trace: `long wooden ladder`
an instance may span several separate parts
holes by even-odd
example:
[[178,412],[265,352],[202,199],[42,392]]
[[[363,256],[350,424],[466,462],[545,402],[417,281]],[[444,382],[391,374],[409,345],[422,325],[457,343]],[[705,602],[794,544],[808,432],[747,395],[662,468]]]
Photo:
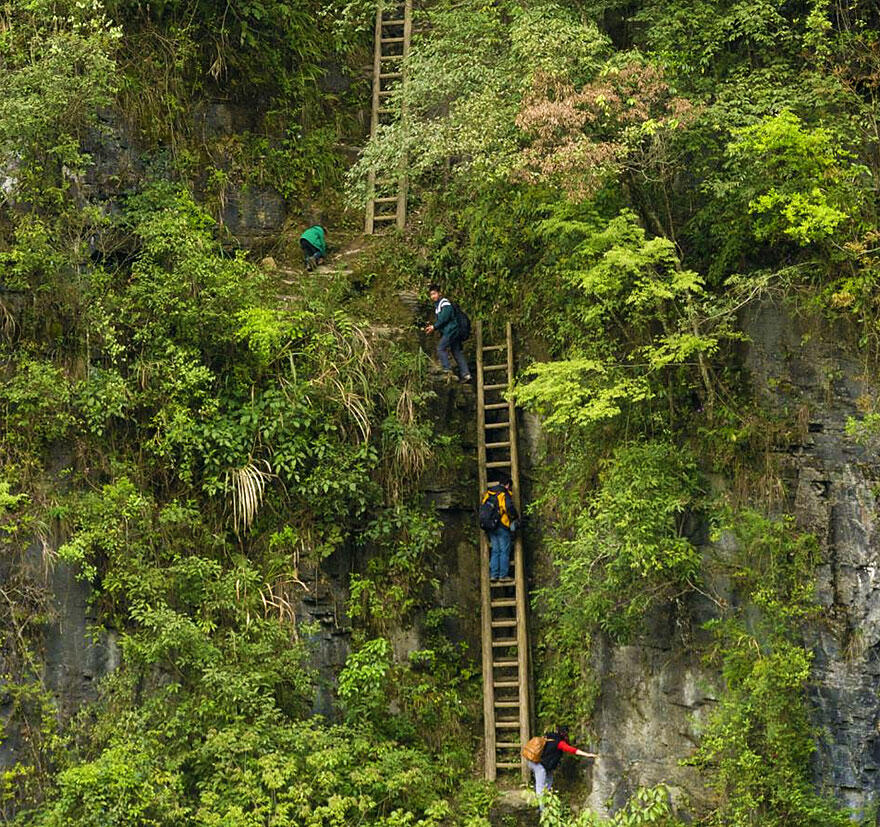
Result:
[[[524,780],[528,779],[527,765],[520,755],[521,746],[530,738],[531,717],[526,578],[521,533],[516,533],[512,558],[513,578],[509,582],[489,580],[489,544],[485,533],[481,532],[481,607],[485,740],[485,778],[495,781],[498,771],[520,769]],[[503,398],[514,377],[513,341],[511,325],[507,322],[504,343],[485,344],[482,322],[475,325],[477,358],[478,471],[481,496],[497,479],[498,473],[509,472],[513,482],[513,497],[517,510],[521,513],[515,408],[513,400]]]
[[[372,108],[371,121],[371,137],[375,138],[381,126],[392,122],[396,118],[404,119],[404,112],[397,110],[389,104],[395,87],[404,81],[405,61],[409,52],[412,35],[412,0],[404,0],[384,2],[380,1],[376,16],[374,46]],[[371,234],[394,224],[401,229],[405,226],[407,200],[407,180],[404,161],[395,175],[379,178],[374,170],[369,171],[364,233]]]

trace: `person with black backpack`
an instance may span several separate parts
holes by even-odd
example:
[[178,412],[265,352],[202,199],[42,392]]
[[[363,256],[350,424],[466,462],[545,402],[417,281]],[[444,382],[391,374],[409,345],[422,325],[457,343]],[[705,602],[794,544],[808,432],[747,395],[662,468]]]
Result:
[[[523,750],[523,754],[534,777],[536,795],[538,800],[539,808],[543,810],[543,796],[545,791],[552,788],[554,772],[561,760],[563,753],[584,757],[593,758],[599,757],[596,753],[589,753],[575,747],[568,743],[568,726],[559,726],[555,731],[547,732],[544,736],[531,739]],[[539,755],[531,750],[540,749]],[[542,740],[544,745],[539,745]]]
[[438,357],[445,374],[451,377],[451,368],[449,358],[450,350],[459,368],[459,381],[465,383],[471,380],[471,374],[461,346],[470,333],[470,321],[457,305],[441,295],[440,287],[436,284],[430,284],[428,290],[431,300],[434,304],[435,320],[433,324],[428,324],[424,331],[428,333],[438,332],[442,335],[437,346]]
[[480,527],[487,533],[490,546],[490,580],[500,580],[508,577],[511,547],[517,526],[518,514],[512,498],[512,480],[509,474],[502,474],[498,482],[489,487],[482,497],[479,513]]

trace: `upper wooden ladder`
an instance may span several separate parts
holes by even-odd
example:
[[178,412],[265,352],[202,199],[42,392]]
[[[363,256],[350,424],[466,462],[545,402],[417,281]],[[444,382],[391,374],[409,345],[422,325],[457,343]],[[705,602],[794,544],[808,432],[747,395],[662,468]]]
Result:
[[[371,137],[375,138],[381,125],[392,122],[397,117],[403,119],[405,113],[390,106],[390,100],[395,86],[403,81],[405,64],[409,51],[412,34],[412,0],[389,1],[379,4],[376,16],[374,47]],[[407,199],[407,180],[403,161],[396,174],[378,179],[375,170],[369,171],[365,221],[365,234],[371,234],[394,223],[401,229],[405,226]]]
[[[516,533],[512,558],[513,582],[489,581],[489,545],[485,532],[481,532],[481,607],[485,740],[485,778],[495,780],[498,770],[521,770],[523,779],[528,779],[527,765],[520,755],[521,746],[530,738],[531,716],[526,580],[521,532]],[[485,344],[482,323],[475,324],[477,359],[478,471],[481,497],[488,487],[496,482],[498,473],[509,472],[513,482],[513,497],[517,510],[521,512],[515,407],[512,400],[503,398],[514,377],[513,343],[511,325],[507,323],[504,344]]]

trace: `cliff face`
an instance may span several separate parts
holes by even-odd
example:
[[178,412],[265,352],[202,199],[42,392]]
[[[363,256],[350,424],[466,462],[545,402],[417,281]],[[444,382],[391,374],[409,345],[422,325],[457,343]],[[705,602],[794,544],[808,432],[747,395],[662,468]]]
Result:
[[[876,525],[880,465],[874,452],[856,443],[846,432],[847,419],[860,416],[876,396],[875,384],[839,333],[768,302],[742,324],[750,338],[743,360],[755,393],[800,435],[794,443],[776,452],[782,506],[819,539],[824,553],[816,588],[826,616],[808,631],[807,644],[814,653],[812,703],[817,734],[814,768],[816,783],[847,805],[862,809],[875,801],[880,780],[880,709],[876,687],[880,672],[880,580]],[[695,654],[704,638],[703,623],[716,615],[713,601],[699,594],[651,615],[648,633],[631,646],[597,645],[594,666],[602,684],[594,722],[600,759],[594,764],[569,765],[567,783],[580,785],[584,801],[600,813],[618,808],[637,786],[667,783],[675,796],[698,804],[707,794],[695,769],[679,765],[699,743],[701,726],[716,702],[719,679]],[[440,586],[440,603],[457,611],[444,625],[448,637],[466,642],[475,662],[479,656],[479,568],[475,522],[475,400],[472,388],[435,383],[432,409],[437,435],[451,436],[462,460],[443,472],[425,474],[421,487],[444,521],[444,535],[433,573]],[[90,631],[100,620],[90,607],[88,589],[60,564],[48,575],[54,611],[44,634],[45,680],[67,715],[94,697],[96,681],[117,665],[119,657],[112,630]],[[333,717],[334,680],[349,651],[349,624],[345,616],[348,576],[363,563],[344,551],[325,561],[322,571],[302,573],[309,590],[303,592],[296,615],[313,628],[313,665],[321,679],[313,711]],[[230,231],[260,247],[284,222],[284,206],[276,193],[250,190],[230,194],[223,216]],[[96,165],[85,196],[112,203],[111,178],[136,167],[134,152],[116,137],[95,148]],[[542,462],[543,440],[539,422],[524,416],[524,498],[528,500],[528,468]],[[199,115],[212,135],[237,128],[237,113],[220,104]],[[422,644],[418,621],[414,628],[396,629],[392,636],[399,658]],[[736,598],[719,567],[706,591],[728,601]],[[17,748],[14,734],[0,745],[0,766],[14,763]],[[708,558],[723,559],[732,540],[728,536],[703,549]],[[540,618],[539,631],[552,636],[553,618]],[[9,715],[9,705],[0,697],[0,715]],[[722,489],[731,481],[716,480]]]
[[[880,479],[880,462],[845,433],[847,418],[859,415],[874,386],[861,365],[829,330],[819,335],[817,323],[791,316],[784,308],[767,304],[749,320],[745,364],[757,394],[801,433],[797,443],[779,449],[776,458],[787,510],[794,514],[800,526],[818,536],[824,550],[816,585],[825,616],[809,630],[807,643],[814,653],[814,684],[811,697],[818,747],[813,761],[816,783],[844,803],[862,810],[874,801],[880,778],[880,706],[876,686],[880,671],[880,575],[878,571],[876,486]],[[631,646],[597,645],[593,663],[602,685],[594,722],[601,758],[594,764],[571,764],[560,779],[562,787],[575,785],[585,793],[585,803],[600,813],[618,809],[638,785],[668,784],[674,797],[698,805],[707,794],[695,769],[679,765],[699,744],[701,725],[715,704],[719,678],[695,654],[706,641],[702,625],[715,615],[713,602],[700,594],[651,615],[648,632]],[[432,409],[437,433],[454,437],[463,461],[450,472],[425,475],[423,494],[437,506],[446,528],[434,571],[443,605],[457,610],[444,629],[451,638],[466,641],[475,661],[479,655],[479,568],[473,514],[476,485],[473,461],[475,404],[473,389],[435,382]],[[64,565],[49,574],[55,612],[45,636],[45,678],[67,714],[94,696],[94,682],[119,662],[112,629],[94,635],[89,629],[98,621],[89,606],[87,589]],[[343,552],[326,561],[322,572],[303,573],[310,590],[303,593],[297,616],[313,623],[313,665],[321,678],[314,711],[332,717],[334,713],[334,678],[349,652],[349,625],[345,617],[348,575],[358,562]],[[526,417],[523,443],[526,465],[540,463],[543,441],[538,422]],[[393,640],[399,657],[422,645],[417,625],[394,631]],[[717,573],[706,589],[722,600],[737,600],[719,567]],[[733,540],[724,536],[717,544],[703,546],[707,558],[723,559]],[[0,761],[9,764],[15,757],[15,738],[0,746]],[[552,634],[552,618],[539,619],[544,634]]]
[[877,489],[880,473],[876,452],[858,444],[845,432],[848,418],[861,419],[876,397],[876,381],[842,343],[841,331],[824,330],[814,321],[794,317],[779,307],[765,305],[746,327],[753,340],[746,360],[755,385],[773,405],[801,421],[801,440],[780,457],[791,509],[799,524],[818,538],[824,552],[817,579],[817,591],[825,619],[808,630],[807,644],[815,654],[813,701],[819,748],[815,756],[815,779],[845,804],[861,809],[876,800],[880,766],[880,697],[876,691],[880,671],[880,588]]
[[[816,785],[848,806],[861,810],[876,802],[880,753],[880,699],[876,690],[880,663],[880,556],[877,539],[877,456],[856,443],[845,431],[848,417],[861,417],[869,400],[876,397],[873,379],[845,346],[839,331],[823,330],[820,321],[795,317],[783,307],[767,303],[744,324],[750,339],[744,359],[755,393],[800,436],[793,445],[778,449],[775,457],[784,509],[820,540],[822,555],[816,586],[824,617],[806,631],[806,645],[814,652],[811,700],[818,747],[813,759]],[[698,595],[683,605],[656,613],[650,620],[650,633],[630,647],[598,647],[595,666],[602,682],[596,720],[602,757],[593,768],[582,767],[590,806],[601,812],[621,805],[636,786],[666,782],[675,798],[685,794],[696,804],[706,795],[694,770],[678,765],[699,743],[701,724],[715,703],[719,676],[708,671],[694,654],[693,643],[700,643],[702,623],[714,616],[714,603]],[[719,567],[711,566],[707,590],[723,600],[736,600]],[[730,550],[731,537],[723,537],[717,544],[703,547],[707,556],[718,561]]]

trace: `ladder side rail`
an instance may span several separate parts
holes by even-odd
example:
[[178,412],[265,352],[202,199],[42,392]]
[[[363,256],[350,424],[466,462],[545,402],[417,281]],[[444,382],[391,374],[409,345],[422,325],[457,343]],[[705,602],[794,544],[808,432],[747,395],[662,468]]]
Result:
[[[517,625],[517,655],[519,663],[518,675],[519,683],[519,719],[521,744],[529,739],[532,722],[530,713],[531,709],[528,654],[529,644],[527,621],[527,595],[522,535],[521,531],[517,531],[514,544],[515,562],[515,590]],[[522,501],[520,487],[517,426],[515,404],[510,394],[508,400],[509,436],[510,444],[511,474],[514,484],[514,502],[520,515],[522,514]],[[507,374],[511,387],[514,379],[514,360],[512,326],[509,320],[506,324],[506,336]],[[521,769],[523,780],[528,781],[528,767],[525,758],[521,758]]]
[[[402,58],[401,64],[403,95],[401,111],[402,140],[407,140],[407,111],[406,102],[407,64],[410,48],[412,33],[413,0],[405,0],[404,7],[404,18]],[[401,157],[401,167],[399,171],[398,199],[396,215],[397,227],[402,230],[405,226],[408,194],[408,180],[406,172],[407,161],[404,153]]]
[[[497,773],[496,740],[495,724],[493,655],[491,617],[491,601],[489,575],[489,546],[485,532],[480,530],[481,629],[483,670],[483,694],[485,770],[486,780],[494,781]],[[478,479],[480,488],[479,497],[481,498],[487,486],[484,392],[483,387],[483,356],[482,347],[483,339],[482,322],[477,319],[475,328],[477,360],[476,373],[477,377],[478,449]]]
[[[381,86],[381,80],[379,76],[381,72],[382,40],[382,19],[383,11],[381,3],[377,9],[376,14],[374,40],[373,81],[370,132],[371,137],[375,137],[378,131],[380,99],[379,93]],[[376,177],[375,169],[371,169],[368,174],[367,193],[364,232],[369,235],[374,232]]]

